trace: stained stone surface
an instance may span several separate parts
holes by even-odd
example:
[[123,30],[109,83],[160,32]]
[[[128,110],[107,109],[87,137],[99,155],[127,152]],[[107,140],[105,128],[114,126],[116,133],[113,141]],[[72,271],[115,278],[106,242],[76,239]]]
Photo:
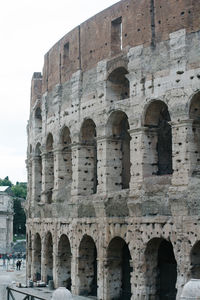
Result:
[[200,58],[199,53],[200,31],[200,7],[197,1],[188,0],[176,1],[142,1],[122,0],[85,22],[68,33],[51,48],[45,56],[42,74],[38,72],[33,74],[31,90],[30,116],[27,129],[28,135],[27,161],[28,175],[28,194],[26,207],[27,217],[27,278],[45,281],[53,280],[55,287],[63,286],[71,290],[73,294],[96,298],[100,300],[121,299],[132,300],[166,298],[175,299],[180,297],[184,284],[191,278],[200,279],[200,231],[199,222],[200,204],[199,200],[200,186]]

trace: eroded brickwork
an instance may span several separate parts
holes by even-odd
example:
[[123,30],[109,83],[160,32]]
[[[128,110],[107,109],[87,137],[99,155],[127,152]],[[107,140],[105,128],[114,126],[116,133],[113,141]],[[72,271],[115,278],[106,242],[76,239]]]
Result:
[[123,0],[83,23],[65,36],[45,55],[43,74],[37,73],[33,74],[30,118],[28,128],[28,157],[27,162],[29,182],[27,210],[27,276],[37,280],[41,279],[45,281],[53,279],[55,286],[66,286],[76,294],[96,296],[99,300],[136,299],[178,299],[183,286],[189,278],[200,278],[199,203],[200,137],[200,57],[199,53],[200,33],[199,6],[198,1],[186,0],[155,1],[151,0],[133,1]]

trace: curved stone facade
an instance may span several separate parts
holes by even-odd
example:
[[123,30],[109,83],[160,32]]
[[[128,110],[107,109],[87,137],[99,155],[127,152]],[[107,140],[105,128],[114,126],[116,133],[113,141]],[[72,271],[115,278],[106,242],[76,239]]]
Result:
[[65,36],[49,50],[45,57],[43,73],[34,73],[32,81],[30,117],[28,127],[28,155],[27,160],[28,178],[27,227],[27,276],[37,280],[41,279],[46,282],[53,279],[55,287],[64,286],[71,290],[73,294],[96,296],[98,300],[137,299],[174,299],[180,297],[183,286],[191,278],[200,278],[200,232],[199,219],[200,205],[199,201],[200,165],[200,58],[199,51],[200,35],[199,6],[198,1],[186,0],[177,1],[155,0],[123,0],[83,23]]

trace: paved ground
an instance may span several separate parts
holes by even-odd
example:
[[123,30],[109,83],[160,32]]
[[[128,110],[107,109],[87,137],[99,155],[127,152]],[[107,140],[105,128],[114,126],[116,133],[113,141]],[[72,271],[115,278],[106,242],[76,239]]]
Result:
[[[20,292],[25,292],[23,293],[29,292],[44,298],[44,299],[49,300],[51,299],[52,293],[48,288],[16,288],[16,283],[19,282],[25,285],[26,283],[26,270],[25,261],[22,261],[22,266],[20,271],[16,270],[16,261],[11,260],[10,262],[6,262],[4,265],[3,262],[0,258],[0,276],[5,275],[10,277],[12,282],[12,287]],[[15,298],[15,300],[20,300],[24,299],[25,296],[22,294],[18,294],[20,293],[13,292],[13,294]],[[91,300],[93,298],[89,298],[78,296],[73,296],[73,300],[85,300],[89,299]],[[5,299],[0,299],[1,300],[7,300]]]

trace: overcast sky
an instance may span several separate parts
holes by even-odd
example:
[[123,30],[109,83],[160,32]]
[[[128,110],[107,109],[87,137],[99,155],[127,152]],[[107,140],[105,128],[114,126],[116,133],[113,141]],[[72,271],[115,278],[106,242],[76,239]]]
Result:
[[30,88],[31,80],[33,72],[42,72],[44,55],[59,39],[72,29],[90,17],[102,10],[117,2],[113,0],[25,0],[2,0],[0,6],[0,36],[1,40],[0,55],[0,156],[0,178],[9,177],[14,184],[17,181],[27,181],[26,168],[25,163],[27,142],[26,127],[29,116]]

